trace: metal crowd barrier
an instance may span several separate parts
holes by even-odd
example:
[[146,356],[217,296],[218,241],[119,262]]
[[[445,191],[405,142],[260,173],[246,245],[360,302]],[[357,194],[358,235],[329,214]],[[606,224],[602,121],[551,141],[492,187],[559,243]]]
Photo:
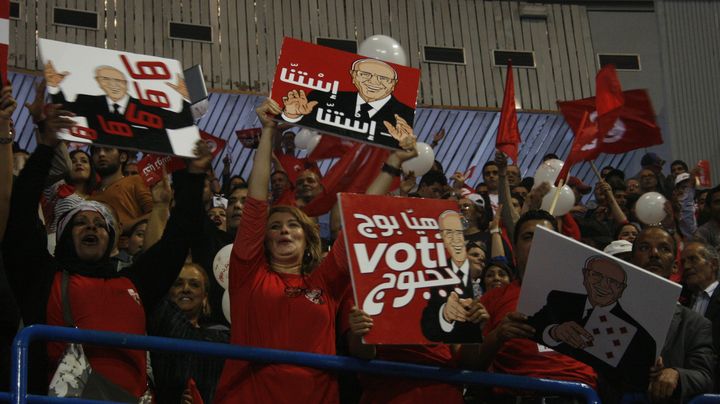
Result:
[[588,403],[601,403],[597,394],[591,387],[583,383],[531,378],[527,377],[453,369],[377,360],[368,361],[345,357],[269,349],[199,341],[106,332],[42,325],[33,325],[20,331],[14,341],[12,354],[11,393],[0,393],[0,401],[8,400],[13,404],[36,403],[108,403],[96,401],[31,395],[27,393],[28,352],[31,341],[46,340],[109,346],[122,348],[217,356],[225,358],[268,363],[284,363],[335,371],[350,371],[409,378],[428,379],[457,384],[498,386],[516,389],[537,391],[583,398]]

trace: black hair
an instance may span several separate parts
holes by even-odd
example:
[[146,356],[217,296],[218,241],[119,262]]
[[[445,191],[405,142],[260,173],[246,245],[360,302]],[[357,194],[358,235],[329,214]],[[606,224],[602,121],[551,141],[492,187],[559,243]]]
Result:
[[[76,154],[81,153],[85,154],[88,157],[88,161],[90,169],[89,178],[85,182],[85,193],[89,195],[93,193],[98,187],[97,175],[95,169],[92,159],[92,157],[89,153],[81,149],[77,149],[70,152],[69,156],[71,160]],[[72,184],[69,170],[65,175],[64,181],[68,184]]]
[[687,163],[682,160],[674,160],[671,164],[670,166],[672,167],[674,165],[681,165],[686,172],[690,171],[689,170]]
[[620,234],[622,230],[625,226],[630,225],[636,228],[639,234],[642,229],[642,228],[638,223],[634,222],[628,222],[624,223],[621,223],[616,226],[614,234],[614,240],[618,240]]
[[625,173],[621,170],[613,168],[604,176],[605,180],[609,182],[610,179],[618,178],[623,181],[625,180]]
[[534,177],[526,177],[521,180],[520,185],[521,186],[525,187],[528,191],[532,190],[533,187],[535,182]]
[[720,185],[719,185],[712,188],[707,191],[706,199],[706,203],[705,205],[706,209],[709,209],[711,205],[713,195],[720,192]]
[[544,155],[542,159],[543,162],[553,159],[558,159],[559,161],[559,157],[554,153],[549,153],[545,155]]
[[481,172],[483,175],[484,178],[484,173],[486,168],[490,166],[497,166],[496,162],[493,160],[486,162],[483,166]]
[[607,177],[606,175],[606,182],[610,185],[613,192],[620,190],[624,191],[628,190],[624,180],[616,176],[612,176],[608,175]]
[[526,222],[536,220],[545,220],[552,224],[553,230],[558,231],[558,226],[557,219],[552,215],[548,212],[543,210],[529,210],[524,214],[520,217],[515,226],[513,243],[517,245],[517,242],[521,228]]
[[421,177],[419,184],[419,187],[428,186],[439,183],[443,186],[447,185],[447,179],[444,174],[436,171],[430,171]]
[[677,252],[678,246],[677,241],[673,235],[669,230],[662,226],[648,226],[641,230],[638,235],[632,247],[632,252],[634,256],[634,254],[638,245],[638,242],[641,236],[652,229],[658,229],[666,233],[672,241],[673,251],[674,256]]

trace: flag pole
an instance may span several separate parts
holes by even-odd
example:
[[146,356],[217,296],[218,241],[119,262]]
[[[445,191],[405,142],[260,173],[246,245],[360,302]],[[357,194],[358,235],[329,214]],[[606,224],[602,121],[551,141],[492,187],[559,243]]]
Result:
[[562,178],[559,182],[554,195],[553,198],[551,205],[549,209],[549,213],[554,216],[554,211],[562,188],[564,183],[564,181]]
[[594,172],[600,181],[601,179],[602,181],[602,177],[600,173],[594,163],[594,160],[590,160],[591,167]]

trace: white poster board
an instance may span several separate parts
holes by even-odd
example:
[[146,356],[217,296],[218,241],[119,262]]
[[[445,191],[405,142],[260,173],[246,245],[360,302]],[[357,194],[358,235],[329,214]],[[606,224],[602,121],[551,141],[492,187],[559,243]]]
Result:
[[[528,322],[536,329],[536,342],[589,364],[598,370],[618,372],[632,383],[647,377],[648,369],[660,355],[682,286],[555,232],[538,226],[535,233],[523,281],[517,310],[529,316]],[[580,327],[575,329],[571,322]]]
[[194,124],[181,64],[176,60],[40,39],[39,48],[42,61],[45,65],[45,76],[53,103],[60,103],[75,114],[76,126],[60,135],[64,140],[110,146],[156,153],[192,157],[194,145],[200,138],[198,129]]

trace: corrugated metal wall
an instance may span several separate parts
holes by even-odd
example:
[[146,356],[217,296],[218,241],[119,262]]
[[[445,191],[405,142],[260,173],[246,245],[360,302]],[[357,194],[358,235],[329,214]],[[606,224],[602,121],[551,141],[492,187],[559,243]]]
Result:
[[685,160],[690,165],[694,165],[699,159],[709,159],[711,162],[713,183],[717,184],[720,177],[720,66],[720,2],[711,0],[700,1],[694,0],[657,0],[655,6],[658,15],[666,100],[665,117],[666,126],[665,137],[671,140],[673,157]]
[[[500,107],[502,98],[505,69],[493,66],[492,49],[514,49],[534,52],[537,68],[516,70],[516,95],[524,110],[556,110],[555,101],[587,97],[593,94],[596,68],[586,8],[580,5],[550,4],[533,4],[544,9],[545,17],[526,18],[521,15],[523,1],[445,0],[47,0],[21,1],[21,17],[10,22],[10,66],[34,71],[41,68],[36,52],[36,37],[178,59],[186,67],[201,63],[209,88],[268,94],[283,37],[288,36],[313,42],[318,36],[352,40],[359,43],[372,34],[385,34],[396,38],[408,53],[410,65],[422,69],[420,105]],[[99,30],[80,29],[52,24],[54,7],[91,11],[99,14]],[[168,38],[169,21],[205,25],[212,27],[213,43],[178,40]],[[422,62],[422,45],[465,48],[466,65],[441,64]]]
[[[415,130],[420,141],[430,143],[433,135],[443,128],[447,133],[446,137],[435,150],[436,157],[443,165],[448,176],[457,171],[464,171],[474,165],[479,166],[469,183],[475,185],[481,177],[480,169],[484,163],[494,157],[495,136],[499,120],[499,112],[470,110],[419,108],[416,113]],[[232,158],[231,172],[247,178],[252,165],[252,150],[243,147],[234,134],[236,130],[260,126],[254,110],[262,100],[260,96],[222,93],[212,93],[210,97],[209,113],[199,121],[198,126],[210,133],[228,141],[226,151]],[[551,113],[518,113],[518,120],[523,142],[520,147],[519,162],[523,176],[532,176],[545,154],[552,152],[563,158],[568,154],[572,141],[572,133],[560,115]],[[34,99],[34,82],[40,79],[36,76],[11,72],[10,79],[14,86],[14,94],[20,106]],[[14,116],[18,136],[17,140],[22,148],[33,150],[35,146],[32,123],[25,108],[18,108]],[[624,169],[640,157],[641,151],[618,155],[601,155],[596,161],[598,168],[609,165]],[[570,172],[593,184],[596,180],[588,164],[584,163],[573,168]],[[221,155],[212,164],[218,174],[222,171]],[[324,172],[332,162],[321,163],[321,168]]]

